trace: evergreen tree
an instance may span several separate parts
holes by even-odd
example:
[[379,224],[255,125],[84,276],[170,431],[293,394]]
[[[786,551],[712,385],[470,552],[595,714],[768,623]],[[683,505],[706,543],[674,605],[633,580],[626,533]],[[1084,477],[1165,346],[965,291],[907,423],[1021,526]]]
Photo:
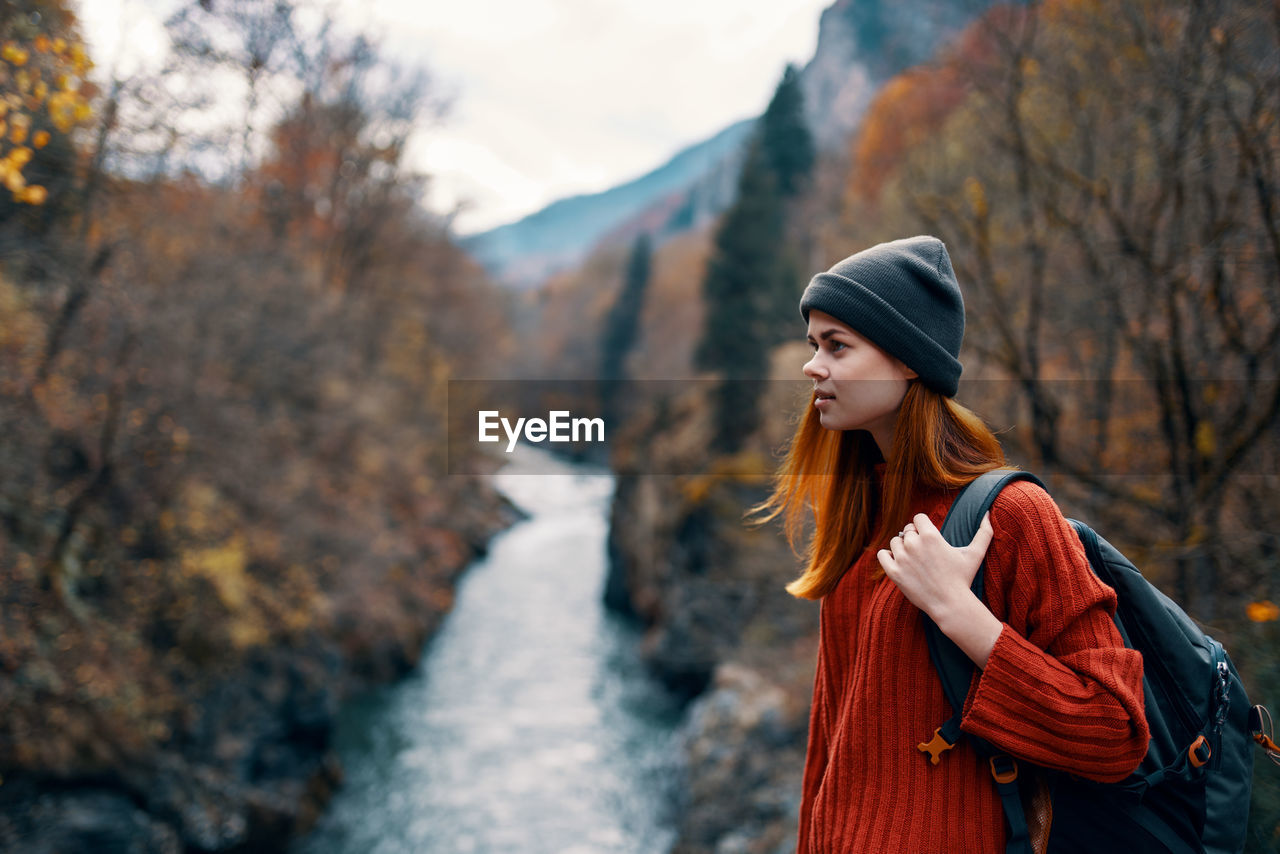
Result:
[[793,63],[788,65],[771,101],[760,121],[759,131],[767,160],[776,178],[779,191],[787,199],[797,196],[807,185],[812,173],[815,159],[815,145],[805,117],[803,94],[800,86],[799,73]]
[[635,343],[645,295],[651,276],[652,240],[647,232],[635,239],[628,259],[622,288],[606,319],[604,336],[601,342],[601,378],[604,383],[601,394],[606,424],[611,423],[615,414],[619,383],[626,378],[625,362]]
[[717,229],[703,284],[703,294],[707,312],[703,335],[696,356],[699,367],[718,373],[724,381],[716,405],[716,448],[733,453],[755,424],[755,403],[758,399],[758,382],[767,374],[769,321],[777,322],[767,309],[773,295],[783,253],[785,212],[775,175],[769,167],[761,141],[757,136],[749,145],[740,176],[735,201],[725,213]]
[[696,356],[700,368],[718,373],[723,380],[715,399],[716,449],[729,453],[736,451],[758,422],[757,406],[767,373],[770,348],[784,339],[799,296],[794,253],[788,244],[787,202],[803,191],[811,175],[815,156],[812,138],[804,119],[803,100],[796,69],[789,65],[752,138],[740,174],[735,200],[720,220],[703,284],[706,320]]

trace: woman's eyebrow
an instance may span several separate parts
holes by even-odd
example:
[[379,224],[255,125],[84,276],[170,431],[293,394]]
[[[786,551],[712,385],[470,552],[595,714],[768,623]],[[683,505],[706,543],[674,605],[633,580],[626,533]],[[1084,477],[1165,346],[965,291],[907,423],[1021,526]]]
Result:
[[[835,335],[840,334],[842,330],[833,327],[823,330],[818,337],[825,341],[829,339]],[[810,334],[806,336],[809,341],[814,341],[814,336]]]

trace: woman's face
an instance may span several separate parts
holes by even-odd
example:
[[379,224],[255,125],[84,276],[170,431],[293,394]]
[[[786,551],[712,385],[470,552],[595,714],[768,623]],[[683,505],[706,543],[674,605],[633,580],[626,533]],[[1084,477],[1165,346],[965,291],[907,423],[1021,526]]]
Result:
[[883,454],[887,456],[898,410],[906,391],[909,380],[916,377],[916,373],[845,324],[824,312],[814,310],[809,313],[808,340],[815,354],[803,368],[803,373],[813,381],[815,394],[813,405],[817,408],[822,426],[831,430],[866,430],[874,436]]

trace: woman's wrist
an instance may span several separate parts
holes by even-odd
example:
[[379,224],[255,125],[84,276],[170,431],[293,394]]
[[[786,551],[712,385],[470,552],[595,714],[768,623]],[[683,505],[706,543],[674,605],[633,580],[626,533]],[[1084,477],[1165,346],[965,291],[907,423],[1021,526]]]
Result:
[[966,591],[966,595],[947,607],[939,608],[937,612],[930,615],[943,633],[955,643],[980,668],[985,667],[991,653],[1003,629],[1003,624],[972,591]]

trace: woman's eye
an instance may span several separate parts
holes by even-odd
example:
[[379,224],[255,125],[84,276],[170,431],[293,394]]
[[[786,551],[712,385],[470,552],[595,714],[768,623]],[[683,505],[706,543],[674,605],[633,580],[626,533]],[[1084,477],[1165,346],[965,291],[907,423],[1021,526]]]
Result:
[[[826,346],[829,351],[835,353],[848,348],[847,344],[831,339],[827,339]],[[820,345],[812,339],[807,342],[812,352],[816,352],[820,349]]]

